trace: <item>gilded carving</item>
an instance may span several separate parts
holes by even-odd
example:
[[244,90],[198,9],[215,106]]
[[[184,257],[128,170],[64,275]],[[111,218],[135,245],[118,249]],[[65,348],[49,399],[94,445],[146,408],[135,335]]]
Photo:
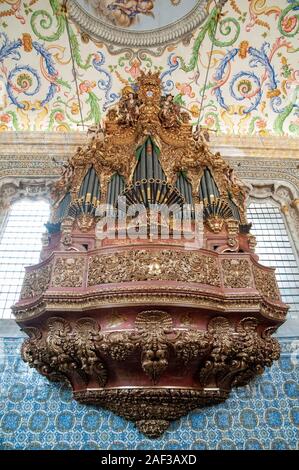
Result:
[[114,360],[119,361],[123,361],[134,351],[136,346],[132,340],[130,331],[120,331],[108,333],[105,336],[99,347],[101,352],[106,355],[108,355]]
[[137,349],[141,352],[141,365],[144,372],[156,383],[160,376],[167,368],[169,363],[168,359],[171,352],[186,365],[192,360],[199,357],[208,350],[209,346],[208,338],[205,333],[197,330],[189,329],[182,331],[176,331],[173,326],[173,322],[171,316],[166,312],[154,310],[140,312],[136,318],[134,331],[119,331],[106,334],[100,346],[100,351],[109,356],[115,360],[124,360]]
[[168,366],[169,345],[170,339],[173,334],[172,319],[168,313],[160,311],[146,311],[138,314],[135,321],[136,330],[133,334],[132,339],[137,346],[141,349],[141,359],[142,369],[156,384],[157,380]]
[[150,438],[155,438],[159,437],[165,432],[171,421],[179,418],[185,415],[192,410],[206,405],[219,403],[223,401],[227,398],[228,394],[227,390],[212,389],[208,391],[203,389],[181,388],[178,387],[174,388],[169,387],[165,388],[136,388],[130,389],[103,389],[74,392],[74,398],[81,403],[90,403],[106,408],[123,417],[134,422],[141,432],[145,434]]
[[52,262],[38,269],[34,270],[26,271],[25,277],[23,283],[21,294],[20,298],[22,299],[35,297],[40,295],[46,291],[49,286],[51,277],[52,267]]
[[250,380],[279,358],[280,350],[277,340],[271,337],[276,328],[268,327],[260,334],[258,320],[253,317],[246,317],[239,321],[236,325],[223,316],[213,317],[204,331],[189,328],[183,329],[175,327],[172,316],[165,311],[150,310],[137,313],[133,330],[102,332],[96,320],[89,318],[82,318],[73,323],[59,317],[53,317],[48,320],[46,331],[42,332],[36,328],[26,328],[30,338],[24,342],[22,350],[23,359],[49,378],[57,380],[65,378],[71,381],[73,377],[78,377],[87,384],[92,377],[96,379],[100,387],[105,387],[110,374],[101,356],[108,357],[113,361],[129,361],[129,356],[138,353],[143,371],[156,385],[161,376],[165,374],[170,362],[182,361],[186,367],[196,360],[197,373],[196,388],[183,390],[167,388],[127,388],[126,390],[105,388],[74,393],[75,398],[82,402],[99,404],[131,420],[136,421],[137,426],[150,437],[157,437],[165,430],[169,421],[178,417],[199,406],[216,403],[225,399],[232,386],[245,385]]
[[63,318],[59,317],[51,317],[47,323],[47,331],[42,334],[38,329],[29,329],[28,333],[31,337],[24,342],[22,349],[22,358],[28,363],[30,367],[35,367],[41,373],[51,379],[53,377],[70,380],[73,374],[77,374],[80,378],[86,382],[88,376],[92,375],[97,379],[100,386],[104,386],[107,379],[107,371],[103,363],[96,353],[96,346],[102,338],[99,332],[99,328],[94,320],[87,318],[83,318],[77,321],[74,326]]
[[222,263],[222,269],[224,282],[224,286],[230,288],[246,288],[251,287],[252,283],[252,277],[250,265],[248,260],[236,259],[223,259],[221,265]]
[[81,287],[83,280],[83,273],[84,263],[82,258],[68,257],[60,258],[56,259],[53,272],[52,281],[52,287]]
[[95,226],[95,219],[92,215],[84,213],[83,213],[76,219],[76,223],[78,227],[83,233],[88,231]]
[[91,141],[83,148],[79,146],[74,156],[63,166],[64,171],[60,179],[55,184],[55,193],[59,195],[59,201],[71,186],[72,198],[76,202],[82,181],[89,167],[93,164],[100,179],[101,191],[101,202],[107,202],[107,188],[111,176],[117,172],[125,178],[126,184],[132,184],[133,169],[136,162],[136,150],[146,139],[150,135],[161,152],[159,157],[165,172],[168,183],[175,184],[178,172],[184,172],[192,185],[192,193],[196,202],[198,195],[198,189],[204,166],[209,167],[220,193],[220,197],[225,201],[229,193],[234,203],[240,209],[241,223],[246,223],[246,217],[243,209],[245,196],[243,184],[236,176],[233,169],[225,162],[218,152],[214,153],[208,148],[207,141],[203,136],[203,131],[198,129],[192,132],[192,127],[189,123],[190,117],[188,113],[174,101],[172,95],[163,96],[161,89],[161,79],[158,72],[145,74],[142,70],[136,81],[134,90],[128,86],[123,89],[121,99],[108,113],[105,130],[99,127],[91,130],[93,135]]
[[257,289],[262,295],[270,300],[275,301],[279,301],[280,299],[279,291],[275,277],[274,271],[267,270],[267,271],[263,270],[256,266],[253,266],[253,270],[255,283]]
[[[89,258],[88,285],[91,286],[102,284],[136,281],[157,280],[169,280],[195,282],[215,286],[220,286],[220,274],[217,261],[214,257],[201,254],[196,252],[180,251],[175,252],[175,256],[172,250],[149,251],[143,250],[132,250],[128,251],[110,254],[96,255]],[[153,265],[158,266],[160,269],[152,269]]]

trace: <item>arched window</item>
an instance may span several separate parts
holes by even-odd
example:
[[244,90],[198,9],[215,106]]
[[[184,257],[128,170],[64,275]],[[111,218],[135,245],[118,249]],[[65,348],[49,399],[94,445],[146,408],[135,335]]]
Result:
[[288,315],[288,319],[295,320],[299,318],[299,266],[291,238],[288,232],[284,218],[278,206],[270,198],[265,201],[261,202],[251,202],[247,210],[248,219],[252,224],[252,232],[256,237],[257,241],[256,252],[259,257],[259,261],[266,266],[271,266],[276,268],[276,276],[283,300],[291,306]]
[[25,272],[24,267],[38,262],[41,248],[41,237],[45,229],[44,225],[48,219],[49,215],[49,204],[42,200],[33,200],[23,199],[13,204],[10,209],[6,217],[0,238],[0,318],[12,318],[11,306],[18,300]]

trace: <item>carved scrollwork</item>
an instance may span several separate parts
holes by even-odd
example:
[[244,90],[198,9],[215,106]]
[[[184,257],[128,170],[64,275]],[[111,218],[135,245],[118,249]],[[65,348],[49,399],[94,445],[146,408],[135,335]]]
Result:
[[99,345],[103,338],[103,335],[99,333],[100,329],[99,326],[95,320],[88,318],[82,318],[75,323],[73,330],[74,337],[73,341],[73,345],[76,357],[79,359],[82,371],[89,376],[95,375],[97,378],[101,386],[104,386],[107,380],[107,371],[97,352]]
[[106,334],[100,346],[100,351],[109,356],[114,360],[126,360],[130,354],[137,350],[141,352],[141,366],[144,372],[156,383],[160,376],[167,368],[169,364],[169,355],[173,352],[177,358],[182,361],[185,365],[204,354],[209,348],[208,336],[203,332],[189,329],[185,331],[176,331],[173,326],[173,322],[171,316],[167,313],[162,311],[153,310],[141,312],[137,315],[135,322],[135,329],[132,331],[113,332]]
[[36,270],[30,271],[26,271],[25,277],[23,283],[21,294],[20,298],[22,299],[35,297],[40,295],[46,291],[49,286],[51,277],[52,267],[52,262]]
[[207,332],[193,329],[189,329],[180,333],[174,344],[174,348],[176,356],[181,361],[186,365],[190,362],[195,359],[199,360],[207,354],[211,348],[211,335]]
[[135,344],[131,338],[131,333],[126,331],[122,331],[116,332],[107,333],[103,339],[99,347],[100,350],[103,354],[108,355],[114,360],[119,361],[124,361],[135,349]]
[[262,295],[270,300],[275,301],[280,300],[279,290],[277,284],[275,277],[274,271],[266,271],[256,266],[253,266],[253,270],[255,283],[257,289]]
[[135,321],[136,330],[132,333],[132,338],[135,344],[141,351],[141,361],[142,369],[156,384],[157,380],[168,366],[169,347],[171,343],[171,338],[174,333],[171,316],[168,313],[160,311],[145,311],[138,314]]
[[247,260],[235,259],[226,259],[222,261],[222,266],[224,282],[224,287],[235,288],[246,288],[251,287],[252,283],[252,276],[249,262]]
[[[234,386],[244,385],[279,358],[280,349],[277,340],[271,337],[275,327],[264,328],[254,317],[245,317],[235,325],[225,317],[218,316],[210,319],[206,330],[190,329],[183,329],[175,327],[172,316],[168,312],[157,310],[147,310],[136,314],[134,328],[120,331],[102,332],[96,320],[89,318],[84,318],[72,323],[61,317],[53,317],[47,321],[47,330],[42,333],[37,328],[29,328],[25,331],[31,336],[23,344],[22,353],[23,359],[48,378],[58,380],[65,378],[71,382],[76,376],[87,385],[91,380],[96,380],[100,387],[105,387],[108,379],[108,372],[102,357],[109,357],[109,367],[117,367],[118,361],[126,361],[127,365],[134,363],[139,358],[141,368],[146,376],[156,385],[156,389],[135,387],[126,389],[102,388],[74,393],[75,398],[82,402],[99,404],[131,420],[135,421],[140,430],[150,437],[156,437],[164,431],[171,420],[181,416],[199,406],[220,402],[226,398],[229,390]],[[196,373],[194,387],[186,390],[157,387],[160,377],[165,376],[170,363],[174,365],[180,360],[187,369],[195,366]]]
[[[214,257],[200,254],[193,252],[177,252],[174,258],[173,251],[169,250],[153,251],[137,250],[139,251],[130,250],[130,251],[90,257],[89,262],[88,285],[92,286],[100,284],[152,280],[170,280],[196,282],[216,286],[220,286],[220,274],[217,261]],[[154,264],[160,267],[158,270],[150,269]]]
[[74,392],[75,399],[82,403],[90,403],[99,405],[110,410],[127,419],[135,422],[139,430],[151,438],[157,438],[166,430],[171,421],[179,418],[185,415],[190,411],[204,405],[220,403],[226,399],[228,395],[227,390],[199,390],[184,388],[170,388],[146,388],[120,389],[108,389],[93,391]]
[[84,265],[81,258],[69,257],[63,258],[57,258],[55,263],[52,280],[52,287],[81,287],[83,279],[83,271]]
[[87,377],[94,376],[98,381],[100,386],[104,386],[107,379],[107,371],[102,361],[96,352],[97,348],[97,344],[101,341],[101,337],[98,326],[94,320],[87,318],[83,318],[77,321],[74,326],[66,320],[60,317],[51,317],[47,323],[47,330],[42,335],[40,331],[36,329],[28,331],[30,338],[25,341],[22,350],[22,356],[25,362],[28,362],[29,366],[37,368],[39,372],[51,379],[51,377],[65,378],[71,380],[72,375],[76,373],[87,383]]

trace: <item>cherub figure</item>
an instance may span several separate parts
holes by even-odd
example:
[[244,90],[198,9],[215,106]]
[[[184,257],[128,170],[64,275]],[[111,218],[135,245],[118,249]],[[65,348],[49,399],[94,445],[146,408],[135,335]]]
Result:
[[57,206],[63,198],[64,196],[70,188],[74,171],[74,167],[69,158],[66,164],[64,161],[57,161],[54,156],[52,158],[53,162],[60,167],[61,175],[59,179],[52,184],[51,191],[51,196],[53,200],[55,206]]
[[116,0],[107,5],[107,9],[113,12],[115,22],[121,26],[129,26],[135,22],[138,15],[142,14],[154,16],[152,12],[154,5],[153,0]]
[[54,156],[53,158],[52,156],[52,160],[56,165],[60,166],[61,174],[61,176],[59,180],[60,186],[63,186],[67,190],[69,186],[74,172],[74,167],[69,158],[66,163],[62,161],[57,161]]
[[129,91],[129,92],[125,90],[123,96],[120,101],[119,106],[119,116],[120,114],[119,123],[128,126],[133,126],[137,122],[140,112],[139,105],[140,107],[139,101],[136,95],[133,91]]
[[173,100],[173,95],[169,94],[167,95],[162,97],[161,100],[161,105],[159,115],[160,120],[163,126],[167,128],[175,128],[179,126],[180,108]]
[[102,145],[105,139],[105,132],[103,128],[99,122],[97,125],[91,126],[88,129],[88,134],[92,134],[91,143],[91,148],[95,149],[97,146]]
[[208,143],[210,142],[210,138],[209,133],[207,129],[202,127],[203,126],[196,126],[194,133],[193,131],[193,136],[194,140],[198,143],[199,146],[207,147]]

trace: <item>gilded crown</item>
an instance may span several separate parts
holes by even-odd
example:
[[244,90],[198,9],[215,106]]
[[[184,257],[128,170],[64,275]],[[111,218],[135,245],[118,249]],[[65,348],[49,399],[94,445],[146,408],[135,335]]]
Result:
[[148,73],[141,71],[141,75],[138,77],[137,82],[138,88],[142,87],[153,86],[157,86],[161,89],[161,80],[159,72],[152,73],[150,70]]

